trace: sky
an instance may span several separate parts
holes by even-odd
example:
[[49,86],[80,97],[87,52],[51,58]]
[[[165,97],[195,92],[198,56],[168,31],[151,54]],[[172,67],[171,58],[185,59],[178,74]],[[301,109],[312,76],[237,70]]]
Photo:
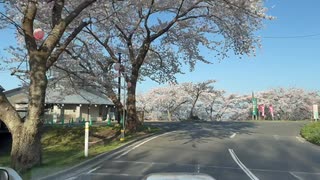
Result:
[[[266,90],[271,88],[288,87],[303,88],[309,90],[320,90],[320,84],[318,78],[320,74],[320,25],[319,21],[320,13],[318,9],[320,6],[320,1],[316,0],[266,0],[266,7],[269,8],[268,14],[276,17],[276,20],[265,21],[263,29],[256,33],[258,35],[262,37],[262,48],[258,49],[255,57],[242,56],[242,58],[232,56],[221,61],[213,59],[211,60],[212,64],[198,63],[194,71],[190,73],[186,67],[184,75],[177,75],[178,82],[199,82],[211,79],[217,79],[216,88],[225,90],[229,93],[237,93],[242,94]],[[0,57],[7,56],[3,49],[9,45],[14,45],[15,40],[14,35],[11,30],[0,30]],[[7,71],[0,71],[0,85],[7,90],[18,87],[19,81]],[[137,90],[141,93],[146,92],[152,88],[162,86],[150,80],[146,80],[138,85]]]

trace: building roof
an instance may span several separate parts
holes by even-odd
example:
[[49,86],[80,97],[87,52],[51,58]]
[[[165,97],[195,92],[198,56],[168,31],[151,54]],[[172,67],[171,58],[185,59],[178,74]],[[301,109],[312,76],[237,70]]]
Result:
[[82,89],[77,90],[70,93],[71,92],[64,93],[64,91],[55,90],[53,89],[49,89],[51,90],[47,90],[46,98],[45,102],[48,104],[96,104],[113,105],[112,101],[107,97],[105,95],[99,94],[96,92],[94,92]]
[[[108,105],[113,105],[113,103],[109,98],[104,95],[93,90],[83,89],[85,88],[78,89],[76,90],[72,88],[68,89],[69,90],[65,89],[50,87],[48,87],[46,92],[46,96],[45,103],[48,104],[94,104],[101,105],[99,104]],[[6,91],[5,92],[5,93],[9,101],[13,104],[23,104],[28,103],[28,87],[21,87]]]

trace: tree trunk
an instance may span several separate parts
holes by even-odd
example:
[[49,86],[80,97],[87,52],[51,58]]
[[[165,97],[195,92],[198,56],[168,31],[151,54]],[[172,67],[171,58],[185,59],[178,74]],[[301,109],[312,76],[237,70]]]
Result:
[[195,100],[192,105],[189,117],[190,120],[192,120],[194,116],[193,113],[196,103],[199,97],[199,95],[197,95]]
[[11,152],[11,164],[13,168],[19,171],[24,171],[36,165],[41,164],[41,135],[40,131],[44,121],[44,114],[45,94],[47,85],[46,68],[46,59],[44,55],[37,51],[38,52],[30,53],[30,77],[29,96],[28,109],[27,116],[25,122],[21,123],[22,125],[13,129],[11,127],[10,131],[12,135],[13,141]]
[[[118,114],[119,111],[120,113],[121,118],[123,114],[123,106],[121,102],[120,102],[118,97],[114,92],[111,86],[105,86],[105,89],[107,93],[106,92],[106,96],[110,98],[114,104]],[[120,124],[120,119],[118,119],[118,123]]]
[[141,123],[138,118],[136,108],[136,85],[137,81],[131,82],[132,84],[132,86],[128,88],[127,106],[127,123],[126,127],[130,132],[134,132],[136,131],[138,126],[142,124]]
[[24,125],[12,132],[12,140],[13,140],[12,144],[11,155],[11,166],[16,170],[20,172],[24,172],[26,170],[31,168],[36,165],[40,165],[41,163],[41,136],[40,131],[29,123],[31,125]]

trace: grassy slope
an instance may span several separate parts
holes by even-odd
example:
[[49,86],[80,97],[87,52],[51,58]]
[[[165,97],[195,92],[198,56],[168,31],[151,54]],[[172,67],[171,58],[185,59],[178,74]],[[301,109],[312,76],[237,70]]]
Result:
[[301,133],[300,131],[302,137],[303,137],[310,142],[315,144],[320,145],[320,122],[313,122],[308,124],[307,124],[301,129]]
[[[42,139],[43,157],[43,163],[41,166],[33,168],[32,170],[23,175],[23,179],[29,179],[41,176],[61,170],[81,162],[81,161],[85,160],[83,153],[84,145],[84,126],[71,127],[65,126],[51,126],[45,128]],[[102,153],[110,151],[120,146],[124,143],[134,138],[148,133],[152,133],[160,130],[156,128],[152,128],[144,127],[140,128],[138,133],[126,135],[126,141],[120,142],[118,138],[119,132],[120,127],[92,126],[90,129],[90,133],[89,142],[100,142],[89,147],[89,157],[92,157]],[[9,151],[0,155],[0,166],[9,166],[10,162]]]

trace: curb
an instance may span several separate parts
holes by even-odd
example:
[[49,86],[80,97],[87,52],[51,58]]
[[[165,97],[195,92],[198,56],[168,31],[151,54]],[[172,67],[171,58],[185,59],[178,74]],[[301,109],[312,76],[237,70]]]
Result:
[[113,157],[111,156],[116,156],[118,151],[122,150],[135,143],[142,140],[155,135],[164,133],[167,131],[162,131],[158,132],[142,136],[125,143],[126,144],[124,144],[117,148],[108,152],[103,153],[82,162],[74,166],[70,167],[69,168],[50,175],[43,177],[39,177],[36,179],[43,180],[59,180],[65,178],[66,176],[71,174],[74,173],[75,175],[80,173],[76,173],[79,172],[84,169],[89,169],[91,165],[91,167],[93,167],[97,166],[101,161]]

